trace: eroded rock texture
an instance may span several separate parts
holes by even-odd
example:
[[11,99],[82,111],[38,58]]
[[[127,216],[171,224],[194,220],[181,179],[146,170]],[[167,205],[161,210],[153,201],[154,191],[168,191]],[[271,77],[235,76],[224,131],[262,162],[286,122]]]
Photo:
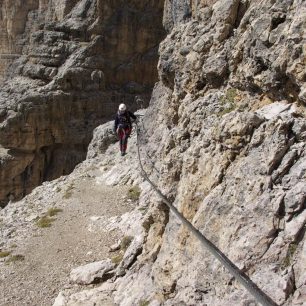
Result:
[[[306,64],[305,34],[306,2],[299,0],[252,1],[243,0],[191,1],[168,0],[165,5],[164,22],[168,35],[160,47],[159,75],[161,81],[155,88],[145,121],[149,142],[145,147],[160,175],[147,164],[149,172],[162,191],[168,196],[185,216],[280,305],[305,305],[306,295],[305,229],[306,217],[306,158],[305,154],[306,132],[305,108]],[[152,193],[149,211],[143,224],[146,232],[146,242],[137,262],[121,280],[114,294],[115,302],[121,305],[134,305],[144,301],[153,305],[252,305],[255,301],[189,233]]]
[[[125,102],[133,110],[146,105],[157,77],[158,44],[165,34],[162,25],[163,1],[138,1],[68,0],[34,0],[18,1],[0,0],[0,30],[1,34],[0,57],[0,76],[3,80],[0,96],[0,203],[5,204],[8,200],[23,196],[43,181],[51,179],[70,172],[76,164],[85,158],[88,144],[92,136],[92,130],[100,123],[111,118],[119,103]],[[142,97],[143,105],[135,104],[135,95]]]

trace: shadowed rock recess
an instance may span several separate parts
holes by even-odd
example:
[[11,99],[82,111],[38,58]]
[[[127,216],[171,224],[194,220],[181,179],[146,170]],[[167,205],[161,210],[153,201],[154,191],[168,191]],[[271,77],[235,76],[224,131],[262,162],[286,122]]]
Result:
[[[124,102],[134,109],[147,105],[154,84],[157,80],[158,45],[164,36],[162,24],[163,1],[79,0],[28,0],[22,1],[0,0],[0,80],[2,80],[0,96],[0,204],[4,205],[11,199],[20,198],[42,182],[71,172],[75,165],[86,157],[86,151],[95,127],[110,118],[119,103]],[[135,95],[142,97],[143,105],[136,105]]]
[[[306,98],[306,2],[301,0],[254,1],[250,0],[220,0],[204,1],[166,0],[163,21],[168,35],[160,45],[159,74],[160,82],[155,86],[150,104],[145,116],[146,129],[151,141],[143,145],[154,163],[154,170],[149,162],[145,165],[152,179],[182,213],[189,220],[214,243],[277,303],[283,305],[306,305],[306,245],[305,234],[306,212],[306,158],[305,154],[306,130],[305,108]],[[144,242],[136,261],[114,282],[111,294],[116,305],[256,305],[255,301],[191,235],[164,206],[144,182],[141,186],[144,194],[140,200],[141,205],[148,207],[143,220]],[[97,290],[85,292],[62,300],[54,305],[73,305],[73,300],[89,301],[108,288],[108,283]]]

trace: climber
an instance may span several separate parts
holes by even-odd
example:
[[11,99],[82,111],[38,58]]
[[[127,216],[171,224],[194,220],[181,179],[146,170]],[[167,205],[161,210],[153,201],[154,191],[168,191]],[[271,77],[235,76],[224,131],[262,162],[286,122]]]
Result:
[[114,124],[114,132],[118,134],[120,146],[121,156],[124,156],[126,153],[128,137],[130,136],[132,129],[132,125],[131,118],[135,120],[138,118],[132,113],[133,112],[128,111],[125,104],[120,104],[119,107],[118,112],[117,112]]

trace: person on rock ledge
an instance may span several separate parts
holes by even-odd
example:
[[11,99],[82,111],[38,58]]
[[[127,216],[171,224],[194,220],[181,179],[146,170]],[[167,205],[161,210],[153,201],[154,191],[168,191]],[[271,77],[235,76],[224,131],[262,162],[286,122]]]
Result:
[[117,112],[114,124],[114,132],[118,134],[121,154],[123,157],[126,153],[128,137],[130,136],[132,129],[132,125],[131,118],[135,120],[137,119],[135,115],[132,112],[128,111],[125,104],[120,104],[119,107],[118,112]]

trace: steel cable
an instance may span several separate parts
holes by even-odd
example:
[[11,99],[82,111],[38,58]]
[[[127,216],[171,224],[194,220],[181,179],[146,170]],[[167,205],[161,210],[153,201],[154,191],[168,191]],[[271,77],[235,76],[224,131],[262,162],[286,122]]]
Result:
[[224,254],[209,240],[197,229],[193,226],[191,222],[187,220],[167,198],[160,190],[150,179],[147,173],[144,169],[141,159],[140,148],[140,128],[136,120],[137,146],[138,159],[139,163],[142,177],[148,182],[163,201],[176,216],[192,233],[210,253],[216,257],[221,263],[246,289],[258,302],[264,306],[278,306],[267,294],[265,294],[262,290]]

